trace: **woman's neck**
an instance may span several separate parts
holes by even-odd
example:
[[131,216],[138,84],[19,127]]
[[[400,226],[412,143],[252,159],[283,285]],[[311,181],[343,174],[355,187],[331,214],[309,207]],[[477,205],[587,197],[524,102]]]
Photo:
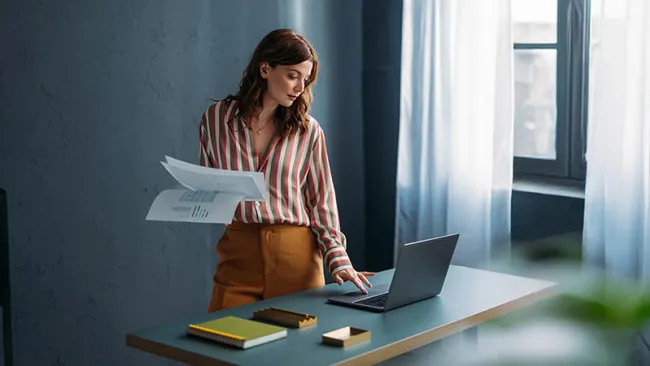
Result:
[[278,103],[274,101],[266,94],[265,94],[262,101],[262,105],[261,109],[257,112],[257,120],[261,122],[266,121],[272,118],[278,106]]

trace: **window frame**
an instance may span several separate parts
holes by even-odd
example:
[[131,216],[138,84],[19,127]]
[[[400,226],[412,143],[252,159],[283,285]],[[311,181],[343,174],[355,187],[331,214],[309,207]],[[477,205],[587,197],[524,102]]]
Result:
[[589,55],[589,16],[590,0],[557,0],[557,32],[556,43],[513,43],[513,51],[520,50],[539,50],[550,49],[556,51],[556,137],[555,142],[556,156],[554,160],[540,159],[514,156],[514,175],[539,176],[576,180],[584,180],[586,175],[586,163],[584,155],[586,150],[586,136],[588,89]]

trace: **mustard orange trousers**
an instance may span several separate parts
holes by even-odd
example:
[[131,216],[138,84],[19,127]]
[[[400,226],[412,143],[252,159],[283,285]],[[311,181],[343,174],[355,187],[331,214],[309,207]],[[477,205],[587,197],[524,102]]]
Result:
[[316,243],[314,235],[308,227],[285,224],[247,224],[235,222],[227,227],[216,248],[219,261],[213,278],[214,286],[208,310],[210,312],[239,306],[274,297],[325,285],[322,257]]

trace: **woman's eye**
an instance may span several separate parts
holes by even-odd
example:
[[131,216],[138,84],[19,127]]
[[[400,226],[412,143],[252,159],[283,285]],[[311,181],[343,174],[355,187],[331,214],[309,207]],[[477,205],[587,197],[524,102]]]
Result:
[[293,75],[289,75],[289,77],[292,81],[293,80],[297,79],[297,76]]

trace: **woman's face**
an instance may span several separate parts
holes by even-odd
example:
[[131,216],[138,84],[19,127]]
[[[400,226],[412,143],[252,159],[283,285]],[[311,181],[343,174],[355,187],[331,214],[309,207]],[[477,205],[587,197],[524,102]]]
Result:
[[266,97],[271,99],[274,102],[285,107],[290,107],[297,98],[305,89],[305,87],[311,75],[313,64],[311,61],[306,61],[295,65],[278,65],[272,69],[267,63],[262,64],[260,70],[262,77],[267,80],[267,84]]

